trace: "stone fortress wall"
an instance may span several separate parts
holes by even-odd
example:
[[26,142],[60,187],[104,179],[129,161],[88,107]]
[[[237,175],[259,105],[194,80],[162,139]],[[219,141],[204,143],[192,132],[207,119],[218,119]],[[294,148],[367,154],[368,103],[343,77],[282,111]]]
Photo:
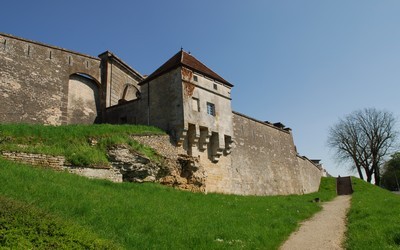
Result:
[[305,157],[300,157],[297,153],[293,140],[292,134],[290,128],[278,127],[266,122],[259,121],[236,112],[234,112],[233,118],[235,143],[235,147],[232,151],[232,177],[233,183],[232,188],[233,193],[255,194],[259,195],[274,194],[298,194],[309,193],[318,191],[320,180],[322,173],[322,168],[316,165]]
[[142,81],[143,77],[113,54],[107,51],[101,54],[98,58],[71,51],[61,48],[23,39],[9,35],[0,33],[0,67],[1,71],[0,84],[0,108],[0,122],[36,123],[54,125],[83,123],[84,124],[101,123],[104,119],[105,108],[113,105],[117,105],[119,100],[129,101],[137,99],[137,94],[139,90],[138,82]]
[[[70,124],[115,123],[143,124],[157,126],[169,132],[173,141],[188,154],[198,159],[206,174],[205,191],[249,195],[303,194],[317,191],[324,171],[319,165],[303,157],[298,156],[290,129],[260,121],[239,113],[230,111],[230,91],[232,86],[214,80],[186,67],[175,68],[152,79],[148,80],[108,50],[97,58],[1,33],[0,34],[0,123],[37,123],[53,125]],[[218,107],[215,119],[204,113],[206,101],[213,102]]]
[[[97,110],[92,108],[97,106],[94,96],[98,95],[97,85],[91,86],[87,79],[78,75],[79,73],[90,75],[93,79],[91,80],[100,83],[100,59],[67,50],[30,41],[3,34],[0,34],[0,67],[1,71],[0,84],[0,122],[17,122],[50,124],[55,125],[66,124],[74,119],[70,116],[74,111],[71,107],[69,113],[67,109],[69,103],[75,105],[87,105],[87,114],[80,122],[93,123],[97,116]],[[77,103],[73,101],[74,97],[69,97],[68,92],[74,92],[81,78],[82,85],[86,87],[85,92],[91,92],[92,96],[84,99],[84,103]],[[70,79],[73,83],[69,86]]]

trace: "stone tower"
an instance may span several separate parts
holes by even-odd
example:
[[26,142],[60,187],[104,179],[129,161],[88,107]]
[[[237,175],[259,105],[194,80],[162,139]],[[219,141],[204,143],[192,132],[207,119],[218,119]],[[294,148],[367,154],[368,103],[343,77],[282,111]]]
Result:
[[198,156],[200,152],[208,150],[208,158],[214,162],[217,162],[223,153],[230,153],[233,134],[232,121],[231,96],[231,89],[233,85],[214,72],[190,54],[181,50],[139,84],[141,87],[141,96],[142,102],[147,102],[147,110],[148,124],[159,127],[169,132],[175,140],[178,145],[184,147],[190,155]]

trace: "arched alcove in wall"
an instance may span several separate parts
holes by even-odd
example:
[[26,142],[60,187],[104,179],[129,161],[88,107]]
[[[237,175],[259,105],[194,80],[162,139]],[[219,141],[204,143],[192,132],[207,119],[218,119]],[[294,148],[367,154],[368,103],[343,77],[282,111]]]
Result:
[[76,73],[69,76],[68,91],[67,121],[68,124],[91,124],[99,122],[100,105],[99,88],[99,84],[95,81],[93,77],[85,74]]
[[140,93],[137,87],[132,84],[128,83],[124,86],[124,88],[120,98],[119,103],[123,103],[123,102],[135,100],[139,98],[140,94]]

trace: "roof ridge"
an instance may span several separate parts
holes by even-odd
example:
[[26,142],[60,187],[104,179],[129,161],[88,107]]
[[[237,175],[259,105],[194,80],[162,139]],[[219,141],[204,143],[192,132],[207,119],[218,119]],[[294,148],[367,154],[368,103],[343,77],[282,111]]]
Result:
[[198,72],[217,81],[230,87],[233,87],[233,85],[220,76],[196,58],[182,49],[168,60],[149,76],[144,80],[140,84],[151,81],[153,79],[180,66],[184,66],[190,69]]

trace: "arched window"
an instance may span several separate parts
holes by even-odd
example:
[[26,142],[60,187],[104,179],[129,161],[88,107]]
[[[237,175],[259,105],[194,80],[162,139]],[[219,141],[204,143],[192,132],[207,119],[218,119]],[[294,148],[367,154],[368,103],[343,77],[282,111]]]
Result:
[[139,98],[140,97],[140,93],[139,91],[133,84],[127,83],[124,88],[120,98],[119,103],[123,103],[129,101],[135,100]]

